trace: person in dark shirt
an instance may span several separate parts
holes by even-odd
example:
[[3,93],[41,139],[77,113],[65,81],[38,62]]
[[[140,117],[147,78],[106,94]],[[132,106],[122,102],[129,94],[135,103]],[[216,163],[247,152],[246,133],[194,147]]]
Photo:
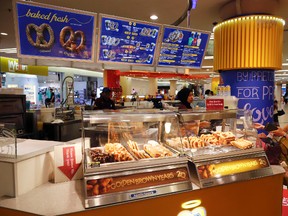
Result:
[[52,88],[50,88],[50,98],[46,98],[45,100],[45,104],[46,108],[50,106],[52,102],[53,104],[55,101],[55,95]]
[[96,95],[95,91],[92,91],[91,96],[91,106],[93,106],[96,99]]
[[102,93],[101,93],[99,98],[96,99],[94,105],[94,109],[115,109],[115,104],[113,100],[111,100],[112,95],[112,91],[108,87],[104,87],[106,88],[103,88]]
[[285,112],[282,108],[281,111],[278,107],[278,101],[276,100],[274,100],[274,109],[273,116],[273,120],[276,126],[280,126],[279,121],[279,116],[281,116],[285,114]]

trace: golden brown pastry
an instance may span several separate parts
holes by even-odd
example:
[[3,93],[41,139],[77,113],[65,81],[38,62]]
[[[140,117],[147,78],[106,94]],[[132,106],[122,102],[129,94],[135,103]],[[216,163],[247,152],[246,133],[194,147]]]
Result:
[[232,145],[240,149],[248,149],[253,147],[253,143],[250,141],[246,140],[242,138],[238,139],[234,141],[231,142]]

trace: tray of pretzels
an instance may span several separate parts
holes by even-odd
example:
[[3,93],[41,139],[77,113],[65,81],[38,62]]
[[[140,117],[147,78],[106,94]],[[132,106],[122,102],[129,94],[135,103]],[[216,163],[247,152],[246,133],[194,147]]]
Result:
[[204,154],[214,154],[232,151],[240,149],[248,149],[254,147],[253,142],[246,140],[242,138],[238,139],[233,133],[229,131],[230,132],[213,132],[209,134],[203,134],[199,136],[179,137],[171,138],[166,140],[166,144],[172,148],[180,151],[184,150],[185,152],[188,150],[193,152],[200,151],[199,154],[203,153]]
[[173,148],[181,151],[183,149],[196,149],[206,147],[208,144],[198,137],[196,136],[191,136],[187,137],[181,137],[183,138],[178,137],[169,139],[166,140],[166,144],[171,147]]
[[97,162],[101,164],[108,163],[131,161],[135,160],[133,156],[128,152],[124,146],[119,143],[106,143],[103,147],[99,147],[91,148],[87,150],[87,162],[90,163]]
[[130,140],[128,140],[127,143],[127,145],[131,153],[138,159],[158,158],[169,157],[176,156],[176,154],[169,149],[155,141],[151,140],[144,144],[140,144],[134,141]]

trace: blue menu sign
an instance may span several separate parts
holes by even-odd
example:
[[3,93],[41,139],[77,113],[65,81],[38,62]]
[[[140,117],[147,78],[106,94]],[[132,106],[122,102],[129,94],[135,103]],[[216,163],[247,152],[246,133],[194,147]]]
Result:
[[165,26],[163,36],[158,63],[159,66],[171,66],[193,68],[201,68],[202,63],[210,36],[210,33],[202,31],[190,29],[186,29],[173,27],[169,27]]
[[139,22],[135,20],[131,20],[120,18],[111,17],[106,15],[100,17],[100,30],[98,52],[97,56],[99,62],[112,62],[133,64],[144,65],[152,65],[154,61],[155,50],[160,28],[161,26],[143,22]]
[[16,13],[18,25],[17,39],[19,52],[17,54],[21,57],[27,56],[38,58],[55,58],[65,60],[93,61],[94,55],[93,55],[95,36],[96,15],[91,13],[79,11],[60,8],[60,10],[55,7],[46,5],[31,3],[17,2],[16,5],[17,13]]

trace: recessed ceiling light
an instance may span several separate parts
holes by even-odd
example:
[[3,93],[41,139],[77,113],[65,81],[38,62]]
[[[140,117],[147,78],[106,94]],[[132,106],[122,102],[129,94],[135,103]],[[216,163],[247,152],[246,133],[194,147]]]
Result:
[[205,56],[204,59],[214,59],[214,56]]
[[0,34],[5,36],[9,35],[7,33],[3,32],[0,33]]
[[159,19],[158,18],[158,16],[156,15],[152,15],[151,14],[150,19],[155,20]]
[[1,52],[6,53],[17,53],[17,49],[15,48],[3,48],[5,49],[0,49],[0,54]]

